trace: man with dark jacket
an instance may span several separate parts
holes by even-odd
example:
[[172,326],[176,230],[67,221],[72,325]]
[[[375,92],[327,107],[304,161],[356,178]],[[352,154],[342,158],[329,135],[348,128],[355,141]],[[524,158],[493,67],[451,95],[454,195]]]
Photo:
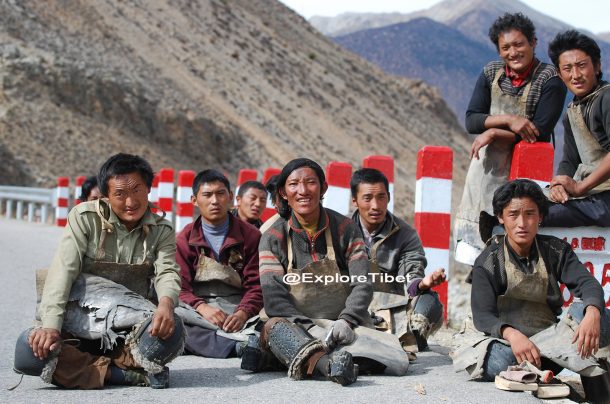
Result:
[[559,71],[560,76],[574,97],[563,120],[564,130],[564,153],[557,172],[550,185],[550,199],[556,203],[551,206],[543,224],[547,226],[573,227],[580,226],[610,226],[610,146],[610,84],[602,80],[600,47],[592,39],[576,31],[570,30],[557,35],[549,46],[549,56]]
[[206,357],[225,358],[238,355],[236,341],[248,339],[245,335],[253,331],[252,323],[257,319],[263,303],[261,288],[259,280],[258,249],[260,233],[255,227],[229,214],[228,209],[233,198],[229,182],[225,176],[216,170],[204,170],[194,178],[192,202],[200,210],[200,216],[192,223],[187,225],[177,236],[177,249],[176,260],[180,268],[182,287],[180,294],[181,301],[193,307],[206,321],[207,327],[187,325],[186,351]]
[[[430,289],[447,280],[443,268],[426,275],[424,271],[427,264],[421,241],[415,230],[405,222],[388,211],[387,207],[390,197],[387,178],[379,170],[364,167],[353,174],[350,185],[353,205],[357,208],[352,218],[362,231],[371,267],[371,272],[374,294],[370,308],[372,312],[386,311],[385,321],[381,322],[383,315],[376,319],[382,324],[380,328],[386,328],[399,337],[404,349],[411,352],[416,350],[413,341],[414,336],[419,351],[427,349],[427,338],[437,330],[442,323],[443,306],[435,292]],[[401,304],[397,304],[397,300],[402,300]]]

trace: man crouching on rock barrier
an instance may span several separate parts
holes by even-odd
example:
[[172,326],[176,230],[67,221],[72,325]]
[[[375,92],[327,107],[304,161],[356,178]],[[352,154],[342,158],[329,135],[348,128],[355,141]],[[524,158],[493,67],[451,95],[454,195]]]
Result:
[[288,375],[296,380],[310,377],[328,379],[346,386],[356,381],[359,367],[361,372],[383,372],[394,375],[404,375],[408,367],[408,359],[396,336],[372,329],[372,319],[367,310],[372,298],[372,286],[368,275],[369,265],[361,233],[353,221],[336,212],[321,206],[321,199],[328,188],[322,168],[312,160],[300,158],[291,161],[283,168],[278,180],[278,190],[281,200],[279,211],[281,217],[263,234],[259,247],[259,268],[265,311],[270,318],[265,324],[259,341],[252,337],[243,353],[241,367],[247,370],[258,371],[275,362],[288,369]]
[[[487,246],[475,262],[472,272],[472,289],[471,302],[473,322],[476,330],[465,328],[456,338],[461,348],[454,355],[455,370],[465,369],[472,377],[490,381],[509,366],[519,364],[526,360],[540,368],[557,373],[565,368],[580,374],[587,398],[596,403],[598,398],[610,396],[610,378],[608,362],[610,338],[610,312],[605,308],[603,288],[578,259],[568,243],[555,237],[538,234],[539,225],[548,211],[547,200],[539,186],[532,181],[521,179],[506,184],[496,190],[492,203],[494,213],[505,228],[506,235],[495,236],[488,241]],[[582,300],[572,304],[559,321],[564,302],[559,283],[565,284],[574,296]]]
[[182,320],[173,313],[180,289],[179,269],[175,260],[176,247],[174,230],[170,222],[152,213],[149,208],[148,197],[153,178],[152,167],[142,157],[118,153],[106,161],[101,168],[98,177],[103,199],[80,204],[71,210],[59,247],[47,275],[38,312],[40,325],[22,332],[16,344],[14,370],[22,374],[40,376],[46,381],[65,388],[96,389],[108,384],[147,385],[154,388],[166,388],[169,384],[169,369],[163,366],[181,353],[184,345],[184,330]]

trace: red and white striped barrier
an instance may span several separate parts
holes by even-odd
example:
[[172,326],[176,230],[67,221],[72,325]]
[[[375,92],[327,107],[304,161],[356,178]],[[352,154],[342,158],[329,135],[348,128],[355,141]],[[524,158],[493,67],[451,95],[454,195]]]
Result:
[[57,226],[64,227],[67,223],[67,219],[69,208],[69,177],[57,177],[56,200],[56,208],[55,221]]
[[241,185],[248,181],[256,181],[258,174],[256,170],[252,169],[241,169],[238,174],[237,180],[237,184],[234,196],[234,201],[233,203],[235,207],[238,204],[236,199]]
[[365,157],[363,161],[363,168],[373,168],[379,170],[388,178],[389,186],[390,200],[388,204],[388,210],[393,213],[394,199],[394,160],[391,156],[376,155]]
[[160,209],[166,213],[165,218],[171,222],[173,222],[173,210],[174,188],[174,170],[171,168],[162,168],[159,172],[158,197],[158,205]]
[[176,195],[176,218],[175,229],[176,233],[180,232],[185,226],[193,221],[193,213],[194,207],[191,201],[192,187],[195,175],[195,172],[190,170],[180,170],[178,176],[178,185]]
[[351,201],[350,182],[352,174],[352,167],[350,163],[331,161],[326,167],[326,180],[328,184],[328,188],[324,196],[323,205],[325,208],[329,208],[338,212],[344,215],[348,215],[350,209]]
[[[416,176],[415,209],[414,225],[421,239],[427,260],[426,275],[441,268],[445,269],[448,280],[450,275],[449,266],[449,261],[451,206],[453,155],[451,148],[442,146],[425,146],[418,151]],[[448,281],[433,289],[438,293],[444,308],[444,318],[447,319],[448,297]]]
[[[579,259],[601,284],[604,290],[606,302],[606,307],[610,307],[610,250],[605,241],[610,239],[610,229],[598,227],[552,228],[543,227],[538,231],[542,234],[551,235],[566,240],[572,247]],[[551,144],[540,142],[530,144],[522,141],[516,145],[511,166],[510,179],[523,178],[532,179],[543,187],[549,184],[553,173],[553,148]],[[566,307],[573,301],[573,297],[568,289],[562,283],[561,288],[565,302],[563,307]]]
[[531,143],[520,141],[514,148],[509,177],[510,181],[520,178],[526,178],[534,181],[543,188],[549,185],[552,178],[553,172],[554,151],[553,146],[549,143],[543,142]]
[[150,192],[148,196],[149,203],[155,206],[150,209],[153,213],[157,213],[158,209],[155,207],[158,206],[158,190],[159,178],[159,174],[155,174],[153,178],[153,181]]
[[[270,194],[267,199],[267,203],[266,207],[261,216],[261,221],[265,222],[268,219],[277,213],[273,205],[272,197]],[[264,170],[263,177],[263,184],[266,184],[269,179],[275,175],[279,175],[281,173],[281,169],[271,167],[273,168],[268,168]]]
[[80,198],[82,191],[82,186],[85,181],[87,177],[85,176],[78,176],[75,181],[75,185],[74,194],[75,205],[77,205],[85,201],[81,201]]

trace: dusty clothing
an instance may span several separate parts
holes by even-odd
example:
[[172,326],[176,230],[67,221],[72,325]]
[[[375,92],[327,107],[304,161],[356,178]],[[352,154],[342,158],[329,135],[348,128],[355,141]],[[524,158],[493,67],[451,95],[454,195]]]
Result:
[[[543,259],[548,276],[548,286],[546,294],[546,302],[551,311],[558,317],[561,313],[564,300],[559,288],[560,283],[565,284],[575,297],[581,298],[585,306],[592,305],[598,308],[602,313],[605,306],[603,291],[600,285],[596,280],[578,259],[569,244],[553,236],[537,235],[536,239],[538,248],[532,248],[530,257],[526,260],[519,259],[508,244],[507,248],[510,262],[514,264],[518,270],[526,274],[531,274],[532,268],[538,260]],[[504,236],[500,236],[493,239],[475,263],[472,273],[472,286],[471,305],[474,324],[478,330],[497,338],[501,337],[500,331],[503,325],[509,325],[501,320],[498,308],[498,298],[506,293],[508,281],[504,250]]]
[[[468,170],[460,205],[456,217],[454,228],[454,239],[457,244],[456,259],[465,263],[472,264],[477,255],[483,250],[485,240],[481,240],[479,233],[479,216],[483,210],[492,216],[492,198],[496,189],[508,181],[514,143],[505,141],[495,141],[479,149],[479,159],[472,159]],[[540,98],[545,83],[553,78],[557,80],[555,67],[539,62],[532,70],[532,78],[516,91],[507,91],[506,86],[512,86],[511,79],[506,77],[503,63],[492,63],[486,67],[487,75],[494,71],[493,79],[489,83],[489,90],[479,89],[478,91],[489,91],[489,97],[478,108],[479,118],[483,123],[488,116],[507,114],[525,117],[532,120],[532,113],[537,109],[532,106],[534,100],[542,102]],[[565,87],[561,84],[562,92],[548,102],[556,107],[543,118],[548,128],[539,128],[543,134],[545,129],[551,131],[560,116],[563,100],[565,96]],[[476,129],[482,129],[480,133],[485,130],[484,125],[476,125]],[[534,120],[534,125],[541,122]],[[476,89],[473,98],[478,94]]]
[[[235,310],[244,310],[249,317],[256,316],[263,306],[262,293],[259,278],[259,267],[258,246],[260,238],[260,232],[252,226],[238,219],[230,217],[229,231],[220,250],[219,263],[233,268],[238,275],[241,282],[242,297]],[[204,239],[200,216],[192,223],[187,225],[177,236],[177,247],[176,260],[180,268],[180,274],[182,281],[182,287],[179,298],[185,303],[196,309],[201,303],[206,302],[205,298],[194,293],[195,277],[200,261],[203,257],[214,258],[211,249]]]
[[[254,221],[245,221],[258,229],[260,229],[263,224],[263,221],[259,219],[258,219]],[[230,213],[235,217],[240,219],[241,220],[245,220],[240,218],[239,216],[238,209],[236,208],[234,208],[230,210]]]
[[[425,275],[424,271],[427,263],[421,241],[416,231],[404,221],[387,211],[386,220],[372,236],[372,244],[366,246],[367,254],[370,258],[373,245],[379,242],[376,252],[376,264],[380,271],[397,276],[403,276],[409,279],[404,283],[395,282],[392,286],[392,292],[403,295],[407,289],[411,298],[422,292],[416,287]],[[357,210],[351,218],[362,228],[359,215]]]
[[[515,96],[522,96],[528,83],[533,82],[526,101],[525,116],[533,122],[540,132],[539,140],[549,142],[555,126],[560,117],[566,93],[566,89],[558,75],[555,67],[549,64],[543,63],[536,60],[530,76],[520,87],[513,87],[510,78],[505,75],[505,64],[500,61],[494,61],[487,64],[484,68],[476,83],[466,114],[466,127],[468,132],[472,134],[479,134],[485,131],[484,123],[490,112],[492,93],[491,89],[496,75],[500,70],[500,76],[498,82],[503,92]],[[518,134],[516,141],[521,140]]]
[[[154,266],[154,286],[159,299],[165,296],[171,298],[176,306],[180,289],[179,269],[175,260],[176,248],[174,231],[170,222],[148,210],[136,228],[130,231],[122,224],[107,203],[102,200],[98,203],[112,228],[110,232],[104,231],[102,221],[96,210],[96,201],[81,203],[70,211],[65,229],[57,251],[48,273],[39,310],[39,316],[45,328],[61,329],[66,305],[72,285],[80,273],[89,273],[94,265],[102,233],[106,233],[103,261],[127,264],[141,264],[149,258]],[[145,256],[144,240],[146,243],[147,256]]]
[[[563,122],[565,130],[564,143],[564,155],[558,169],[558,175],[567,175],[580,182],[598,168],[610,149],[610,84],[603,82],[593,92],[581,99],[576,99],[568,106],[568,110]],[[543,219],[543,224],[547,226],[575,227],[580,226],[610,226],[610,180],[606,180],[592,189],[583,198],[572,198],[564,204],[551,204],[549,214]]]
[[[307,328],[313,326],[312,320],[297,309],[291,296],[291,287],[283,281],[283,277],[288,271],[288,248],[287,237],[291,237],[293,267],[298,269],[325,259],[328,253],[327,242],[325,235],[327,229],[329,230],[333,250],[341,275],[363,276],[367,278],[369,266],[363,240],[357,225],[351,220],[332,210],[320,207],[321,211],[317,231],[312,238],[303,229],[294,215],[287,220],[280,218],[263,234],[259,247],[261,284],[263,291],[265,311],[269,317],[284,317],[293,322],[302,324]],[[344,308],[337,317],[355,325],[366,324],[369,320],[368,307],[372,294],[371,282],[360,282],[356,280],[349,283],[349,291]]]

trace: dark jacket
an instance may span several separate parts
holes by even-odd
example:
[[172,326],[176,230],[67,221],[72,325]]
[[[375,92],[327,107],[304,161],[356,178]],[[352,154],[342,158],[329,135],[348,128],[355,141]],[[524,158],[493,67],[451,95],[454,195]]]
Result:
[[[348,218],[332,210],[321,207],[321,212],[317,231],[311,239],[293,214],[288,221],[280,217],[262,236],[259,248],[261,285],[263,292],[265,311],[269,317],[283,317],[307,327],[313,325],[310,319],[298,311],[292,301],[288,285],[282,280],[288,266],[287,249],[287,237],[289,233],[292,238],[293,256],[293,267],[302,268],[309,263],[323,259],[327,253],[327,249],[324,232],[330,226],[333,247],[341,275],[368,276],[369,265],[362,236],[356,224]],[[344,309],[338,317],[357,325],[365,323],[369,318],[368,307],[372,298],[372,286],[367,276],[368,282],[351,282],[350,292]],[[287,232],[287,221],[291,231]]]
[[[547,305],[557,315],[561,314],[564,301],[560,288],[560,283],[565,284],[575,297],[581,298],[585,306],[592,305],[597,307],[602,314],[605,306],[603,289],[599,283],[584,266],[579,260],[569,244],[559,238],[538,234],[536,238],[539,249],[530,255],[531,260],[543,258],[548,274]],[[507,288],[507,277],[504,265],[504,236],[499,236],[491,241],[475,262],[472,273],[471,305],[474,324],[478,330],[497,338],[501,338],[501,328],[506,324],[500,321],[497,304],[498,296],[503,295]],[[523,269],[522,265],[514,259],[513,254],[509,254],[509,259],[516,264],[517,268]]]
[[[238,273],[242,281],[243,296],[236,310],[244,310],[249,317],[257,315],[261,309],[263,304],[262,293],[259,278],[259,269],[258,246],[261,236],[259,231],[253,226],[229,215],[230,223],[228,233],[219,252],[219,262],[225,265],[229,265],[229,257],[232,250],[237,250],[244,260],[230,264]],[[214,258],[212,250],[205,240],[203,233],[201,215],[194,222],[189,224],[177,235],[176,240],[177,247],[176,260],[179,266],[182,283],[180,295],[181,300],[195,308],[206,300],[193,294],[192,284],[202,249],[207,257]]]
[[[376,255],[378,267],[380,271],[396,276],[401,276],[407,278],[406,286],[409,291],[414,290],[413,296],[421,292],[414,284],[418,284],[425,275],[425,270],[427,263],[421,241],[416,231],[404,221],[387,211],[386,219],[381,228],[373,237],[373,244],[387,236],[393,230],[397,228],[399,229],[379,245]],[[357,210],[353,214],[352,219],[361,228],[360,216]],[[404,295],[404,284],[396,282],[393,287],[398,294],[401,289]],[[369,258],[371,258],[371,248],[367,247],[367,251]]]

